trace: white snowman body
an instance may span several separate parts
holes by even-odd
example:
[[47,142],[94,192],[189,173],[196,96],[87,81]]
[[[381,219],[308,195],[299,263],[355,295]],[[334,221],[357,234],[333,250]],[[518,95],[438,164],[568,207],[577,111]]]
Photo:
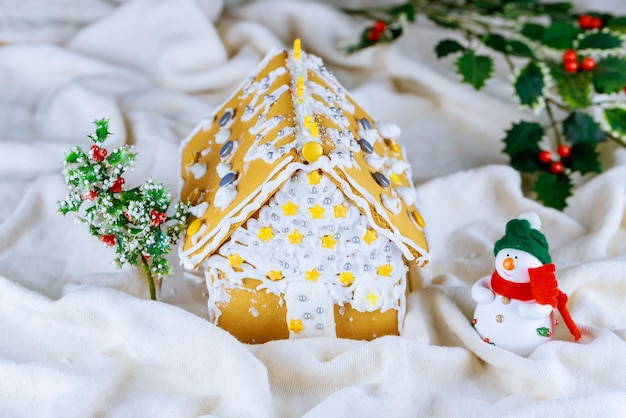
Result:
[[[494,345],[508,350],[522,356],[527,356],[541,344],[551,339],[553,334],[554,320],[553,306],[539,304],[535,300],[525,301],[515,299],[496,293],[491,286],[491,276],[486,276],[475,283],[472,288],[471,293],[477,304],[472,322],[476,330],[485,341]],[[517,283],[530,283],[529,269],[539,267],[543,265],[535,256],[527,252],[516,249],[505,248],[496,253],[495,268],[496,272],[507,281]]]

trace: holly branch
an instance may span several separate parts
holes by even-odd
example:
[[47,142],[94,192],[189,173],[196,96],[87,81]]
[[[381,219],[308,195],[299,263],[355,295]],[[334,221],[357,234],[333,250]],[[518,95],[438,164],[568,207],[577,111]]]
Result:
[[503,141],[512,166],[520,172],[529,173],[537,199],[547,206],[564,209],[573,187],[575,176],[601,172],[597,146],[608,139],[626,147],[626,53],[623,48],[626,25],[626,16],[615,16],[609,13],[577,12],[569,2],[545,3],[538,0],[414,0],[396,6],[346,11],[352,14],[364,16],[373,21],[365,27],[357,40],[340,46],[350,54],[365,48],[394,41],[406,31],[407,25],[423,17],[439,26],[457,32],[456,36],[440,40],[433,50],[438,58],[455,57],[454,64],[462,82],[472,85],[476,90],[482,89],[494,73],[494,56],[501,56],[511,74],[514,97],[522,107],[530,108],[542,121],[518,121],[507,130]]
[[188,212],[188,206],[178,201],[172,209],[170,194],[160,182],[150,179],[140,186],[126,190],[123,174],[127,169],[132,169],[137,155],[132,148],[126,145],[116,148],[110,153],[102,146],[110,134],[108,128],[108,119],[95,120],[95,133],[88,136],[93,143],[87,153],[77,146],[70,151],[63,162],[63,173],[70,192],[64,200],[59,202],[59,211],[64,215],[74,211],[77,221],[87,223],[91,234],[98,237],[105,245],[116,249],[115,263],[121,268],[126,262],[135,267],[141,266],[147,279],[152,300],[156,300],[155,280],[170,274],[171,269],[165,255],[171,251],[186,223]]

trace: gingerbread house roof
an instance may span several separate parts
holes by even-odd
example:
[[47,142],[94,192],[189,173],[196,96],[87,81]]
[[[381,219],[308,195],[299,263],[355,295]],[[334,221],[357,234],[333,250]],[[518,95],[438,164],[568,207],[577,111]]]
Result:
[[368,114],[358,106],[318,57],[303,52],[297,40],[292,51],[274,50],[268,54],[255,71],[229,99],[211,116],[203,120],[182,146],[181,174],[183,181],[180,199],[190,201],[195,219],[189,224],[180,255],[186,268],[195,268],[221,245],[235,229],[256,213],[281,185],[300,169],[310,172],[317,170],[323,175],[328,176],[367,217],[374,228],[397,244],[407,259],[423,264],[428,260],[427,245],[423,229],[424,222],[415,205],[415,195],[410,168],[403,150],[396,142],[400,129],[393,125],[374,122]]

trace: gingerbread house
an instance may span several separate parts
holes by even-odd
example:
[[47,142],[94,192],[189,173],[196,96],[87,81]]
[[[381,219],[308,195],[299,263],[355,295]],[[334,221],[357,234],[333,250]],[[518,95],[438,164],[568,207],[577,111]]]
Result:
[[183,265],[204,275],[207,283],[210,320],[227,330],[245,343],[258,343],[283,338],[326,336],[366,339],[398,333],[404,317],[408,270],[411,265],[422,266],[429,260],[423,220],[416,207],[410,166],[397,140],[400,130],[394,125],[374,122],[370,116],[356,104],[318,57],[301,51],[298,39],[292,51],[278,50],[270,52],[238,90],[211,116],[203,120],[182,146],[181,174],[183,180],[181,198],[191,203],[193,216],[186,232],[180,255]]

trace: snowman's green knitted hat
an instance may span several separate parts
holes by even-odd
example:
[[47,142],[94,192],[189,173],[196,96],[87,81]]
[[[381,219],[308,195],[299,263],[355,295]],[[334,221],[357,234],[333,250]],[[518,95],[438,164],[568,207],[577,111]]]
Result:
[[494,255],[497,255],[500,250],[509,248],[524,251],[536,257],[543,264],[548,264],[552,261],[550,256],[548,243],[543,233],[539,231],[540,223],[538,216],[534,215],[538,224],[537,228],[531,226],[531,220],[520,218],[512,219],[507,223],[505,235],[494,244]]

